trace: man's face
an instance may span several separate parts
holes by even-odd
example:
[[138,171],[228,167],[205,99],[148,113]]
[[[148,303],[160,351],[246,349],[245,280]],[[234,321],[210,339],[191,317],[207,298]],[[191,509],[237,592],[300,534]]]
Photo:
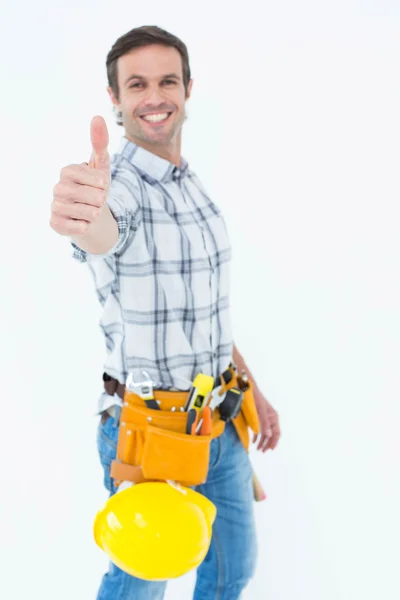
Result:
[[[185,110],[185,101],[189,98],[192,84],[190,81],[187,96],[184,88],[181,57],[177,49],[158,45],[153,45],[137,49],[119,58],[118,63],[119,101],[117,105],[123,116],[123,121],[128,139],[140,142],[144,145],[168,147],[180,136],[182,126],[186,117]],[[109,89],[112,100],[116,103],[115,97]]]

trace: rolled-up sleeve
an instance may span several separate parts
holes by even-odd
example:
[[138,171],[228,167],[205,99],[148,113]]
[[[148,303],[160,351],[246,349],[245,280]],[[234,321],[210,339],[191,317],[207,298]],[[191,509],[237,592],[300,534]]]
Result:
[[105,253],[101,254],[92,254],[83,250],[70,238],[70,242],[73,250],[72,257],[79,262],[90,262],[122,253],[125,249],[134,232],[138,229],[141,223],[141,199],[140,185],[138,179],[138,175],[132,170],[128,168],[119,166],[112,173],[112,177],[107,203],[118,225],[118,238],[114,246]]

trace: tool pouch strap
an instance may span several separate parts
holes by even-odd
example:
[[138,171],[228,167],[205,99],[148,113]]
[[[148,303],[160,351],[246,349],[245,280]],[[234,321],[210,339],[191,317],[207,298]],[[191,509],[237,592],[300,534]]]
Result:
[[[247,452],[250,444],[249,429],[250,428],[254,434],[258,434],[260,430],[260,425],[256,406],[254,396],[252,383],[249,380],[243,393],[243,399],[240,414],[232,420],[238,435],[238,436]],[[234,373],[232,379],[228,387],[234,386],[243,389],[244,385],[243,380]]]
[[[145,406],[143,399],[126,389],[124,396],[117,446],[117,456],[111,467],[111,474],[117,486],[124,480],[133,482],[174,480],[188,487],[204,483],[208,474],[211,440],[224,432],[225,424],[219,417],[218,410],[214,410],[212,432],[208,435],[188,435],[186,431],[188,413],[180,411],[187,399],[187,392],[178,392],[154,391],[155,400],[159,401],[160,410],[155,410]],[[175,405],[176,411],[170,411]]]
[[123,481],[131,481],[137,483],[141,483],[145,481],[141,467],[125,464],[117,460],[113,460],[111,466],[111,476],[118,484]]
[[[260,426],[259,419],[254,397],[252,381],[248,381],[247,388],[243,393],[243,400],[241,410],[245,421],[248,426],[253,432],[253,433],[258,434],[260,430]],[[242,385],[242,381],[240,377],[237,377],[237,384],[240,389]]]

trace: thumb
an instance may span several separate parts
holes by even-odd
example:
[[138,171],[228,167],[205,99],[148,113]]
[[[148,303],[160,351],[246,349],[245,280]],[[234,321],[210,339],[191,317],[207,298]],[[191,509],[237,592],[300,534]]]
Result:
[[107,126],[105,120],[100,116],[96,116],[91,120],[90,132],[92,148],[92,154],[88,165],[93,168],[99,169],[105,172],[109,175],[110,171],[110,157],[108,152],[109,136]]

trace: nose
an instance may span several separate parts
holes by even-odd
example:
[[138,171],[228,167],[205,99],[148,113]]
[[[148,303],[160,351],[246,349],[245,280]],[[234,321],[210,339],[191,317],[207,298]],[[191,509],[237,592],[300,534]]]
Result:
[[157,107],[157,106],[165,101],[165,99],[158,85],[153,85],[148,87],[147,93],[145,98],[144,103],[147,106],[152,106]]

